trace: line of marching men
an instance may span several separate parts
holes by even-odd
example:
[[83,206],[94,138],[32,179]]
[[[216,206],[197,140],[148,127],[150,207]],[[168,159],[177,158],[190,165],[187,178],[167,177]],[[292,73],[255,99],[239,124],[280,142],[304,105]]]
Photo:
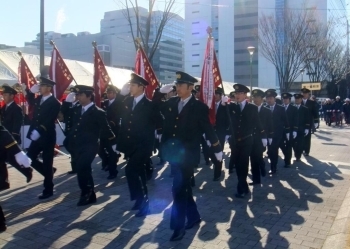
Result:
[[[87,205],[96,202],[91,165],[97,153],[102,158],[102,168],[109,171],[108,179],[115,179],[118,172],[116,167],[121,151],[127,159],[125,170],[131,200],[135,202],[131,210],[136,210],[136,217],[146,216],[149,212],[149,196],[147,186],[147,180],[153,171],[149,161],[155,146],[158,147],[161,163],[170,162],[173,179],[173,202],[170,227],[174,230],[170,240],[174,241],[182,239],[186,230],[200,223],[201,218],[192,194],[193,176],[194,169],[199,163],[201,146],[204,151],[206,163],[214,163],[213,181],[220,181],[223,162],[223,148],[226,140],[232,149],[229,167],[230,174],[235,167],[238,179],[236,197],[243,198],[249,193],[247,178],[250,160],[252,171],[252,185],[261,183],[260,177],[266,175],[263,153],[266,147],[271,164],[269,174],[273,175],[277,172],[278,152],[280,147],[284,154],[285,167],[290,167],[294,148],[296,160],[300,160],[302,153],[308,157],[311,144],[311,128],[318,125],[318,110],[314,110],[316,106],[309,98],[309,90],[302,88],[302,94],[295,94],[295,105],[290,104],[291,94],[283,93],[283,105],[276,104],[276,91],[270,88],[267,92],[255,89],[252,93],[254,103],[249,103],[247,99],[248,87],[237,83],[232,94],[235,100],[230,102],[228,97],[224,96],[223,89],[217,88],[215,92],[215,102],[216,122],[213,126],[209,120],[209,108],[198,99],[199,86],[193,86],[198,80],[184,72],[177,72],[175,84],[165,86],[154,92],[153,102],[145,96],[145,88],[149,83],[139,75],[133,73],[128,84],[121,91],[113,86],[108,87],[105,100],[102,106],[104,110],[97,107],[94,102],[94,88],[83,85],[75,86],[62,105],[51,93],[55,83],[49,79],[42,77],[37,89],[24,89],[27,95],[27,99],[34,107],[33,118],[27,136],[31,141],[27,154],[34,169],[44,176],[44,189],[38,199],[46,199],[53,195],[53,176],[56,170],[53,166],[54,148],[56,140],[55,124],[59,111],[63,113],[66,125],[65,130],[66,137],[64,144],[71,156],[72,173],[77,173],[77,178],[81,193],[77,206]],[[8,109],[13,103],[13,98],[16,93],[14,89],[8,89],[10,98],[2,110],[2,120],[6,120],[11,115]],[[30,181],[32,176],[31,167],[17,167]],[[1,183],[6,182],[2,189],[9,187],[7,178],[2,177]],[[20,134],[20,128],[11,131],[13,136]],[[7,170],[4,162],[1,166],[2,171]],[[42,160],[37,159],[42,152]],[[8,124],[6,128],[11,129],[12,125]],[[41,94],[35,97],[37,90]],[[262,103],[266,97],[266,106]],[[12,162],[5,157],[4,161]]]

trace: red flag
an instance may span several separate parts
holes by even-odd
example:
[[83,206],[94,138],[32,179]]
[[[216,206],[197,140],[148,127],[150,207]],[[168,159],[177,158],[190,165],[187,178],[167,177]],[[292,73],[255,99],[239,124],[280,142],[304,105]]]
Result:
[[[35,83],[36,85],[36,80],[26,62],[22,56],[21,59],[19,63],[18,74],[18,79],[19,83],[23,83],[26,85],[27,89],[30,89]],[[26,104],[28,105],[28,109],[26,114],[28,115],[29,119],[32,119],[33,116],[34,106]]]
[[204,103],[209,107],[209,117],[211,124],[215,124],[216,120],[215,97],[214,99],[215,94],[215,90],[222,82],[221,76],[215,51],[214,46],[214,41],[212,37],[209,37],[208,39],[203,66],[201,80],[200,96],[200,100]]
[[157,87],[159,84],[159,82],[149,61],[147,56],[141,46],[138,50],[137,52],[135,64],[135,73],[139,74],[149,82],[149,85],[146,87],[145,92],[147,98],[152,99],[153,93],[153,92]]
[[49,72],[49,78],[56,82],[56,84],[53,89],[54,96],[58,99],[60,99],[64,93],[65,91],[74,79],[70,71],[64,61],[55,45],[54,44],[51,60]]
[[110,80],[110,78],[107,71],[102,59],[97,49],[97,46],[94,46],[94,80],[93,84],[95,95],[95,104],[100,107],[101,105],[101,96],[105,91],[107,87]]

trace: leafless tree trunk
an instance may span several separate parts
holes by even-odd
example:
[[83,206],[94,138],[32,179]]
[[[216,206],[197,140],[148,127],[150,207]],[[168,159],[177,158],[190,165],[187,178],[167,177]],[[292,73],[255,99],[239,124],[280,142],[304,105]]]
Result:
[[300,74],[300,70],[303,66],[305,59],[309,57],[310,49],[306,49],[307,45],[307,39],[308,33],[312,31],[314,23],[309,21],[314,19],[313,14],[313,10],[295,10],[286,8],[283,13],[283,20],[277,18],[273,15],[263,15],[259,20],[259,28],[256,32],[256,36],[258,40],[259,48],[263,56],[275,66],[277,72],[278,80],[281,92],[288,91],[293,83]]
[[[140,7],[137,0],[120,0],[119,3],[121,3],[124,8],[123,14],[128,21],[130,28],[132,37],[135,42],[135,49],[138,49],[138,45],[137,38],[142,44],[145,52],[148,56],[151,62],[162,36],[164,27],[168,24],[171,19],[177,15],[173,11],[174,5],[176,2],[176,0],[165,0],[164,4],[164,8],[161,13],[161,16],[158,18],[154,11],[156,0],[149,0],[149,7],[148,14],[145,22],[141,21],[141,15],[139,9]],[[151,35],[152,26],[157,31]],[[133,21],[136,21],[136,28],[133,24]]]

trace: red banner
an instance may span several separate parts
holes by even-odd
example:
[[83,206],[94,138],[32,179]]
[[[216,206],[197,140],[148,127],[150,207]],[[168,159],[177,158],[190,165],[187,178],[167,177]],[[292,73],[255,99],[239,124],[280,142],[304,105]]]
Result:
[[203,66],[201,80],[200,96],[200,100],[204,103],[209,107],[209,116],[210,122],[214,125],[216,121],[215,96],[215,90],[222,82],[221,76],[218,63],[215,52],[213,39],[210,37],[208,39]]
[[53,46],[53,50],[51,60],[49,72],[49,78],[56,82],[56,84],[53,89],[54,96],[58,99],[61,99],[66,89],[67,89],[74,79],[71,73],[60,54],[56,46]]
[[110,78],[107,71],[102,59],[98,51],[96,45],[94,48],[94,79],[93,84],[95,95],[95,104],[100,107],[101,107],[102,95],[105,91],[107,87],[110,80]]
[[[18,79],[19,83],[23,83],[26,85],[27,89],[30,89],[35,83],[36,85],[36,80],[26,62],[22,56],[21,59],[19,63],[18,74]],[[33,116],[34,106],[30,105],[28,105],[28,109],[26,114],[28,115],[29,119],[32,119]]]
[[149,61],[147,56],[142,48],[140,47],[137,52],[135,64],[135,73],[140,75],[149,82],[149,85],[146,87],[145,92],[147,98],[152,99],[153,93],[159,84],[159,82]]

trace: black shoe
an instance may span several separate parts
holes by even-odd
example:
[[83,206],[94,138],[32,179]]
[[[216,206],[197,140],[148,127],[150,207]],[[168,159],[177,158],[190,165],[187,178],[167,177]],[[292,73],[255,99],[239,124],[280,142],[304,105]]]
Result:
[[80,197],[80,199],[78,203],[77,202],[77,206],[82,206],[94,203],[96,203],[96,195],[94,191],[91,192]]
[[214,176],[213,181],[220,181],[220,177],[215,177]]
[[201,218],[198,219],[192,222],[187,222],[185,226],[186,231],[188,229],[189,229],[193,228],[195,225],[200,224],[202,220],[201,219]]
[[149,201],[147,197],[145,197],[142,202],[140,206],[139,212],[135,214],[135,217],[143,217],[149,214]]
[[271,174],[275,174],[276,172],[276,170],[270,170],[269,172],[270,176]]
[[295,160],[296,162],[300,162],[302,160],[300,158],[296,158]]
[[306,157],[310,155],[307,153],[305,153],[304,156],[306,156]]
[[250,182],[249,185],[251,186],[256,185],[260,185],[261,183],[254,182]]
[[117,174],[111,174],[106,178],[109,180],[115,179],[117,176]]
[[46,199],[54,195],[52,194],[54,193],[43,193],[37,197],[40,199]]
[[53,167],[53,175],[56,173],[57,169],[58,168]]
[[69,174],[76,174],[78,172],[71,170],[73,171],[66,172]]
[[32,168],[28,168],[28,172],[26,174],[26,182],[28,183],[32,180],[33,174],[32,175],[33,169]]
[[6,182],[5,184],[4,182],[4,184],[0,186],[0,191],[6,190],[10,188],[10,184]]
[[0,224],[0,233],[1,233],[7,230],[7,228],[6,224],[2,224],[1,226]]
[[290,168],[292,166],[290,164],[286,164],[285,163],[284,168]]
[[208,166],[212,165],[211,164],[210,161],[206,161],[205,165],[206,164]]
[[170,239],[170,241],[177,241],[181,240],[184,236],[186,232],[185,231],[184,229],[179,229],[181,230],[174,230],[174,231]]
[[229,169],[229,174],[232,174],[233,173],[233,169]]
[[131,209],[132,210],[139,210],[143,201],[143,199],[137,199],[134,205]]

